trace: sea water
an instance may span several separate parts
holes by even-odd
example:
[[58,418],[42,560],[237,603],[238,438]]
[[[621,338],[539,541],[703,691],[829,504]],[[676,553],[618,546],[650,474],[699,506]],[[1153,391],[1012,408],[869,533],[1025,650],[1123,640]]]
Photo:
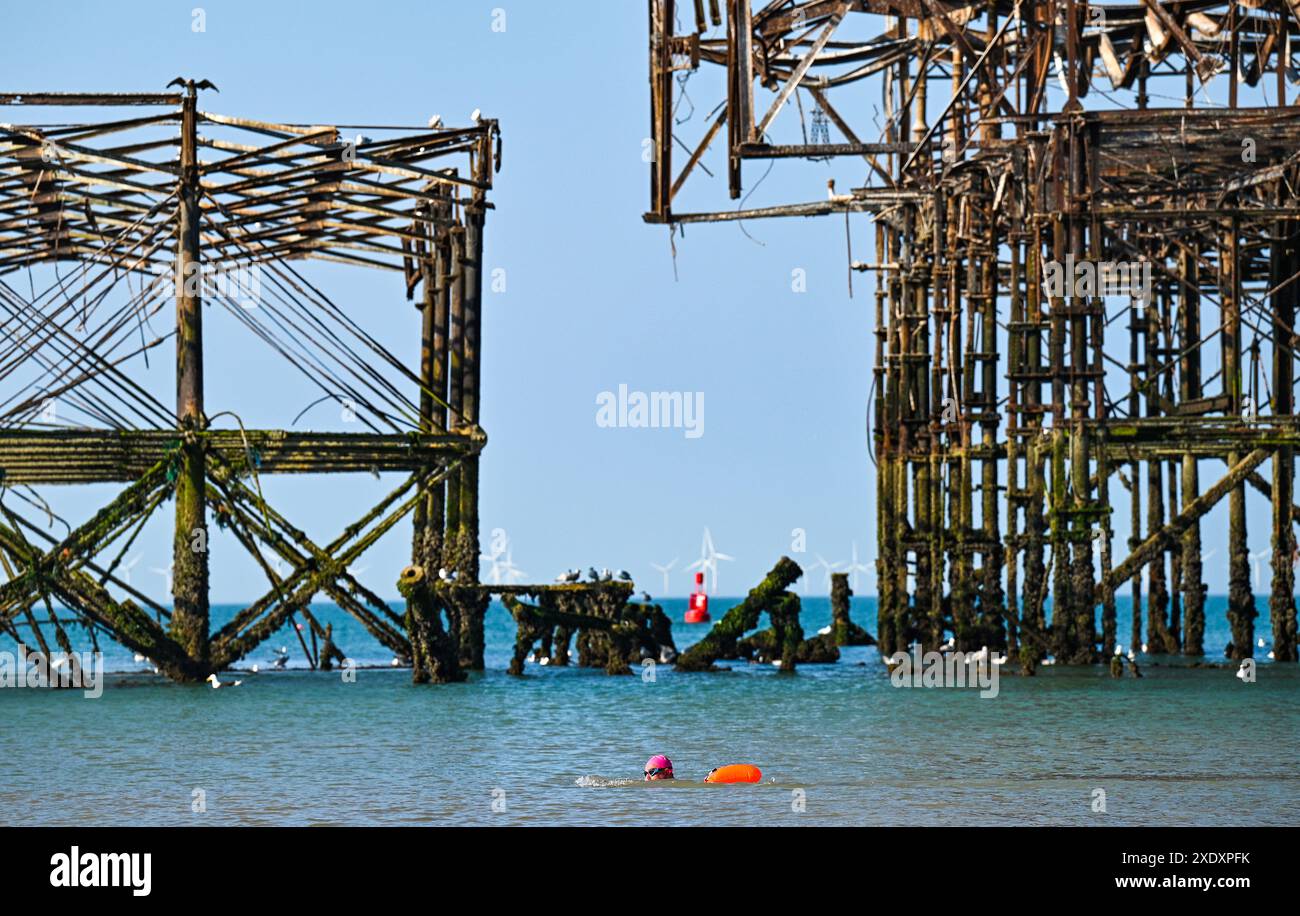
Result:
[[[1113,680],[1104,668],[1043,667],[1037,677],[1002,676],[997,697],[981,698],[978,689],[894,687],[874,647],[845,648],[839,663],[782,674],[769,665],[730,661],[728,672],[687,674],[662,665],[617,678],[596,670],[529,665],[522,679],[505,674],[513,643],[514,621],[495,603],[487,616],[487,670],[458,685],[412,687],[409,670],[390,668],[391,655],[333,605],[312,605],[319,620],[333,623],[337,645],[361,665],[350,683],[341,672],[307,671],[297,636],[287,627],[240,663],[237,689],[170,684],[118,646],[104,645],[107,684],[98,700],[70,690],[0,689],[0,742],[9,766],[0,787],[0,821],[9,824],[90,824],[771,825],[858,824],[981,825],[1300,824],[1300,777],[1293,756],[1300,734],[1300,669],[1261,660],[1256,683],[1243,683],[1223,660],[1225,598],[1209,597],[1205,660],[1141,658],[1144,678]],[[701,782],[709,768],[731,762],[753,762],[764,770],[760,785],[714,786]],[[708,627],[684,625],[685,600],[664,601],[679,648],[701,637]],[[654,752],[672,757],[678,781],[642,783],[640,766]],[[804,598],[803,625],[808,636],[830,621],[827,598]],[[853,619],[875,631],[875,599],[853,598]],[[1119,640],[1128,652],[1128,602],[1120,600]],[[292,657],[287,670],[266,670],[281,645]],[[1270,639],[1266,603],[1261,599],[1257,633]],[[216,607],[214,624],[229,619],[235,607]],[[78,649],[86,647],[84,632],[69,630]],[[714,598],[715,617],[730,601]]]

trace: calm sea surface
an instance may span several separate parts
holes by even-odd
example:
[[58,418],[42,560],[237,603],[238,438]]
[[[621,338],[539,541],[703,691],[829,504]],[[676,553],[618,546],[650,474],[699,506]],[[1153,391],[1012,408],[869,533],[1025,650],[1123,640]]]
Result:
[[[1110,824],[1300,824],[1300,669],[1261,662],[1257,684],[1242,684],[1230,667],[1190,667],[1184,659],[1144,659],[1142,679],[1111,680],[1102,669],[1045,668],[1035,678],[1002,677],[997,698],[981,699],[977,690],[893,688],[874,648],[849,648],[835,666],[804,666],[792,677],[766,666],[737,663],[724,674],[683,674],[659,665],[654,677],[609,677],[598,671],[530,666],[524,679],[505,675],[515,626],[495,604],[488,617],[488,670],[459,685],[413,688],[406,670],[389,669],[390,656],[335,607],[318,605],[343,651],[365,664],[351,684],[334,673],[304,671],[296,636],[287,629],[242,664],[262,667],[235,690],[173,685],[153,675],[119,647],[104,647],[111,676],[101,698],[85,699],[79,691],[0,690],[0,744],[9,762],[0,785],[0,822],[7,824],[380,824],[495,825]],[[717,787],[697,782],[713,765],[755,762],[765,773],[761,786]],[[646,757],[667,752],[681,777],[676,784],[634,782]],[[1223,598],[1210,597],[1206,644],[1218,663],[1227,638]],[[684,625],[685,600],[664,602],[681,648],[708,629]],[[827,598],[806,598],[802,622],[810,635],[830,620]],[[284,645],[295,658],[290,671],[265,672],[273,647]],[[875,599],[854,598],[854,619],[875,631]],[[1127,650],[1127,608],[1121,605],[1119,632]],[[1097,789],[1104,790],[1105,813],[1093,811]],[[1258,634],[1270,638],[1263,601]],[[224,621],[235,609],[224,606],[213,617]],[[192,811],[199,789],[207,811]],[[717,613],[731,604],[714,598]]]

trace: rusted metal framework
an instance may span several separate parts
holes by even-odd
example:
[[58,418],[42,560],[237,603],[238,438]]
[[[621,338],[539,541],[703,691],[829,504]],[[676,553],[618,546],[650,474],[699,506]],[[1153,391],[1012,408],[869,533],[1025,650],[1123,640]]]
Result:
[[[93,633],[107,633],[177,680],[197,680],[236,661],[287,622],[300,617],[333,648],[308,603],[321,592],[397,655],[414,660],[417,681],[430,675],[412,644],[412,611],[396,611],[348,572],[356,557],[410,513],[414,516],[413,564],[472,584],[478,577],[478,456],[487,438],[479,424],[483,227],[501,143],[497,122],[485,119],[464,128],[364,126],[367,136],[345,137],[338,126],[267,123],[200,110],[198,93],[212,84],[177,79],[178,91],[132,94],[0,93],[0,111],[20,106],[109,109],[112,119],[60,125],[0,125],[0,319],[5,331],[0,358],[0,554],[9,578],[0,588],[0,627],[48,653],[47,627],[65,652],[71,644],[59,606]],[[341,404],[365,431],[344,433],[246,429],[235,405],[213,405],[204,398],[204,314],[224,310],[319,389],[322,400]],[[328,543],[317,543],[264,500],[260,480],[267,474],[402,471],[403,483]],[[410,330],[422,340],[420,365],[406,366],[363,327],[364,313],[340,307],[293,266],[302,259],[321,259],[400,273],[417,308]],[[213,524],[247,549],[267,575],[269,591],[218,628],[209,624],[209,539]],[[119,575],[121,561],[147,520],[170,500],[175,511],[173,607],[152,601]],[[60,537],[47,530],[47,505],[33,485],[126,484],[107,506]],[[170,341],[176,356],[175,400],[140,385],[130,371]],[[482,615],[435,607],[437,628],[445,610],[452,640],[481,645]]]
[[[1230,658],[1256,655],[1246,487],[1271,500],[1269,600],[1274,658],[1296,661],[1294,452],[1300,437],[1294,402],[1297,286],[1300,275],[1300,109],[1287,104],[1300,9],[1277,0],[1098,3],[1069,0],[827,0],[650,1],[651,204],[646,221],[671,225],[745,218],[871,213],[875,260],[851,265],[875,276],[876,339],[871,437],[878,482],[879,643],[886,654],[915,641],[936,649],[950,632],[961,649],[1006,645],[1030,672],[1048,654],[1067,664],[1108,658],[1121,640],[1155,653],[1218,654],[1206,645],[1201,524],[1212,507],[1227,502]],[[722,148],[731,200],[741,199],[751,160],[863,160],[861,187],[767,207],[679,211],[678,195],[696,194],[714,146]],[[722,102],[702,128],[681,124],[682,81],[709,69],[721,74]],[[1134,597],[1133,632],[1117,634],[1115,591],[1128,582]],[[1115,531],[1111,520],[1119,499],[1128,502],[1129,530]],[[709,104],[693,81],[696,111]]]

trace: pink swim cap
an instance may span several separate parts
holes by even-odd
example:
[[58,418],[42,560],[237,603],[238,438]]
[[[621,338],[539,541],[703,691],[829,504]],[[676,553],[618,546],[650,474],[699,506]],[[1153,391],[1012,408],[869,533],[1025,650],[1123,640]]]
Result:
[[644,767],[646,774],[656,770],[665,770],[670,773],[674,770],[671,761],[665,755],[657,754],[649,758]]

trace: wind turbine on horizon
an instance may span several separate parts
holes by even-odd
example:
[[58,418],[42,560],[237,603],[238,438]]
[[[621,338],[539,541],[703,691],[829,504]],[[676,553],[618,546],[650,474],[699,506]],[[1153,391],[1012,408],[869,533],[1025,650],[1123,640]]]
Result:
[[670,589],[669,580],[669,573],[678,561],[679,558],[675,558],[665,565],[650,563],[651,567],[663,575],[663,590],[662,595],[667,595]]
[[[512,585],[527,577],[527,573],[519,569],[513,564],[512,553],[512,546],[507,538],[505,543],[490,554],[481,554],[479,559],[489,561],[491,565],[489,575],[492,584],[497,585],[505,584]],[[501,581],[504,574],[505,582]]]
[[[700,559],[688,566],[687,570],[700,570],[706,574],[706,592],[715,595],[717,587],[718,561],[733,561],[735,557],[718,552],[715,547],[709,528],[706,525],[703,535],[701,554]],[[712,585],[708,585],[710,574]]]
[[173,588],[174,568],[175,562],[173,559],[166,568],[155,568],[151,567],[150,571],[164,577],[166,584],[166,595],[171,596],[173,592]]
[[137,554],[134,558],[128,561],[116,571],[116,575],[121,579],[123,583],[129,586],[131,584],[130,577],[130,572],[140,561],[143,557],[143,554]]
[[858,550],[856,541],[852,541],[851,552],[851,559],[845,571],[849,573],[851,577],[851,588],[854,593],[858,593],[859,589],[859,585],[858,572],[871,572],[873,568],[859,561]]
[[[831,573],[840,570],[840,567],[845,566],[843,562],[828,563],[820,554],[815,554],[816,562],[808,565],[806,573],[810,573],[814,569],[820,569],[824,570],[824,584],[828,595],[831,587]],[[810,576],[805,576],[805,594],[807,594],[808,584]]]

